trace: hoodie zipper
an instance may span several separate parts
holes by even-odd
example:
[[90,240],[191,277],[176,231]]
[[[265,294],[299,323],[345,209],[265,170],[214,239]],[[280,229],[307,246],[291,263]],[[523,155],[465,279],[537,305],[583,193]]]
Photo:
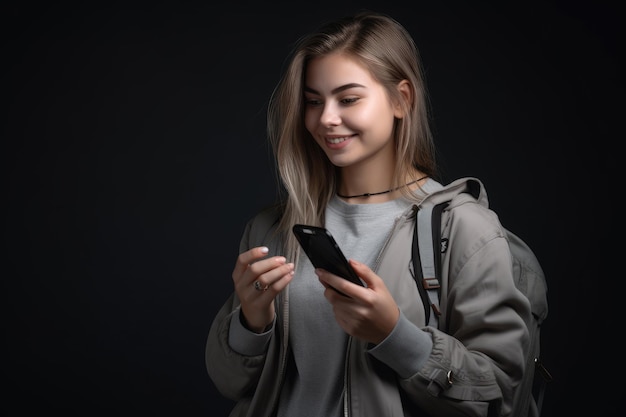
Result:
[[[350,374],[350,356],[352,341],[352,336],[348,336],[348,340],[346,348],[344,378],[344,389],[343,413],[344,417],[350,417],[351,413],[350,389],[351,385]],[[400,221],[406,219],[406,214],[403,214],[395,218],[394,222],[375,261],[372,269],[375,273],[377,271],[382,255],[387,247],[390,240],[397,228]],[[411,214],[416,209],[414,205],[411,209]]]
[[[288,286],[284,292],[280,293],[275,301],[282,307],[283,329],[282,348],[284,353],[281,357],[279,367],[279,377],[278,382],[282,385],[284,381],[286,373],[286,364],[288,355],[287,351],[288,347],[289,315],[289,307]],[[274,415],[276,412],[279,396],[276,396],[273,400],[270,415]]]
[[350,352],[350,348],[352,341],[352,336],[348,336],[348,342],[347,340],[346,350],[344,372],[344,383],[343,396],[344,400],[343,402],[344,408],[343,413],[344,417],[348,417],[352,414],[350,412],[351,408],[350,395],[349,397],[350,387],[349,368]]

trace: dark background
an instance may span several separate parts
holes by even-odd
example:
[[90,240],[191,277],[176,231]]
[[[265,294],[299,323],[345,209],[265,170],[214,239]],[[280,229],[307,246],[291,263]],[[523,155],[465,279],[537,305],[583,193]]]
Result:
[[444,182],[466,175],[481,177],[503,223],[532,245],[548,276],[550,313],[542,331],[543,359],[555,378],[545,395],[544,416],[556,416],[574,408],[577,414],[618,415],[623,391],[620,310],[614,299],[622,274],[610,265],[622,240],[617,232],[620,156],[616,147],[625,137],[616,124],[624,115],[623,68],[617,38],[624,22],[616,7],[606,2],[521,2],[505,6],[497,2],[436,2],[437,6],[415,2],[346,2],[273,5],[165,3],[135,5],[131,3],[39,4],[19,2],[3,8],[3,134],[5,271],[3,277],[5,387],[2,415],[15,416],[50,410],[68,415],[129,415],[226,416],[231,404],[218,394],[204,368],[204,343],[214,314],[232,289],[230,275],[245,220],[277,197],[272,160],[265,138],[265,106],[294,40],[323,20],[367,8],[391,14],[409,29],[421,50],[433,111],[433,125]]

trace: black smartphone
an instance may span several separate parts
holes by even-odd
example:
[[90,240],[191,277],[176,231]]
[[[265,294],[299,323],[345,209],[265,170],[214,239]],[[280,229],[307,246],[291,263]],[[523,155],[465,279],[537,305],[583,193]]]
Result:
[[314,267],[324,269],[336,275],[346,279],[358,285],[364,286],[364,284],[354,271],[332,235],[328,230],[322,227],[312,226],[299,224],[295,224],[292,229],[298,241]]

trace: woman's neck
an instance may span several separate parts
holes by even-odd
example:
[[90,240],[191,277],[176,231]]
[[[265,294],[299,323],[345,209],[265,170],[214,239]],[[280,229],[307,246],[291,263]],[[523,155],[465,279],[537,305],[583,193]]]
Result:
[[402,195],[401,188],[408,187],[412,190],[423,184],[426,180],[427,176],[420,172],[415,172],[406,176],[404,182],[400,184],[392,184],[391,174],[387,173],[384,175],[376,175],[370,171],[361,175],[343,173],[337,192],[338,196],[348,202],[353,203],[376,203],[394,200]]

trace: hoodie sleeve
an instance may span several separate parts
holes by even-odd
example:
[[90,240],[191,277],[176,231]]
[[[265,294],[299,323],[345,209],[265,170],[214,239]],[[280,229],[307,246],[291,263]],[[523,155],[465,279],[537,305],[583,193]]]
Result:
[[531,311],[527,298],[514,286],[511,254],[502,228],[495,213],[477,204],[465,204],[452,210],[443,233],[447,235],[450,245],[444,258],[443,273],[446,277],[442,289],[440,329],[423,328],[432,335],[433,346],[430,356],[419,372],[400,383],[419,407],[434,415],[465,416],[510,415],[515,389],[522,379],[529,336],[525,321]]
[[[274,329],[260,335],[253,335],[244,328],[239,319],[240,303],[234,291],[218,311],[211,324],[205,348],[205,363],[209,375],[219,392],[227,398],[237,401],[247,396],[254,390],[262,372],[266,357],[266,351]],[[268,236],[275,222],[276,212],[271,209],[262,212],[247,223],[240,241],[240,252],[262,244],[270,246]]]

